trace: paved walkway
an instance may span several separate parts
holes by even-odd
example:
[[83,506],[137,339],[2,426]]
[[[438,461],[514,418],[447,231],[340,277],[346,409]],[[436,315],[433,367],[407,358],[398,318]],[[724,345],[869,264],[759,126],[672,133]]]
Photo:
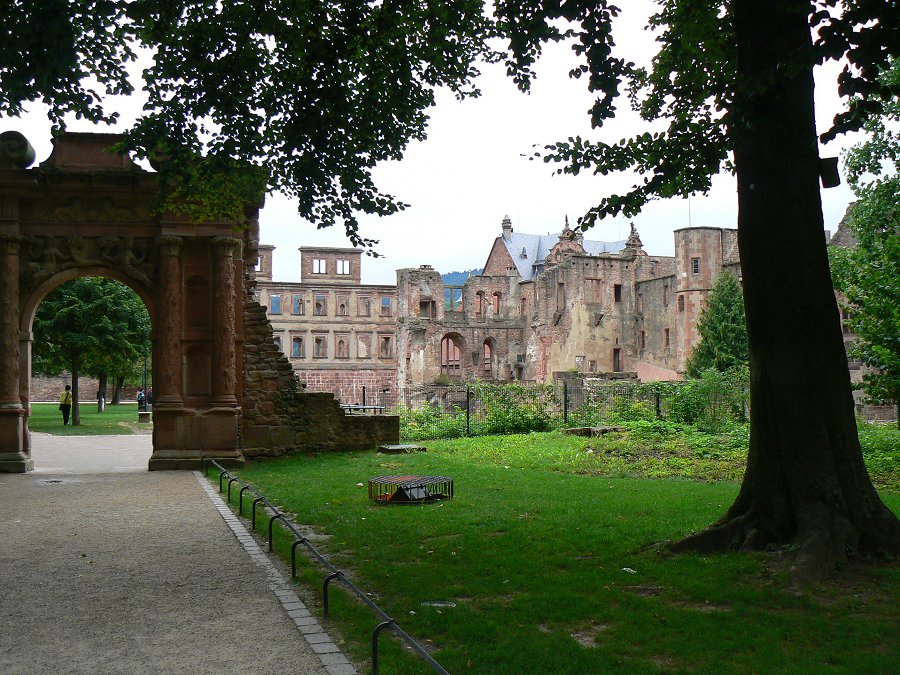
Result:
[[342,675],[356,672],[239,521],[198,474],[190,472],[147,472],[150,436],[67,437],[33,434],[35,471],[27,474],[0,474],[0,673],[300,673]]

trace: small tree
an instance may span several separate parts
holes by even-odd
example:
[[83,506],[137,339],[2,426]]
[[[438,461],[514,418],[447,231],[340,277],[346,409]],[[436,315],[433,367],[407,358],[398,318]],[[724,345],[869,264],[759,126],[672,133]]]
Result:
[[717,279],[710,293],[706,307],[702,310],[698,323],[699,343],[695,346],[687,363],[687,372],[690,377],[697,378],[704,370],[713,369],[720,372],[747,365],[749,357],[747,331],[742,292],[738,278],[729,271],[725,271]]

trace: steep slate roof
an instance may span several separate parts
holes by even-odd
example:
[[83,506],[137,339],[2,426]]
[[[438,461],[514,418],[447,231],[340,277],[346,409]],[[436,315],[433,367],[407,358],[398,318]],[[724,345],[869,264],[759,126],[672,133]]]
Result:
[[[522,280],[529,281],[533,279],[533,265],[543,263],[552,248],[559,240],[559,235],[534,235],[513,232],[501,238],[511,257]],[[597,255],[601,253],[620,253],[625,247],[625,241],[608,242],[584,240],[580,242],[588,255]],[[524,248],[526,258],[521,256]]]

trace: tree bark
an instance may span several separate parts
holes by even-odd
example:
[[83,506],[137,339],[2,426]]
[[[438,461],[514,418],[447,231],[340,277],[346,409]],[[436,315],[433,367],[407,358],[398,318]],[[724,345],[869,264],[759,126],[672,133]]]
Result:
[[829,274],[818,180],[819,159],[815,125],[809,16],[812,4],[803,0],[736,0],[734,6],[738,53],[738,90],[730,124],[738,182],[738,234],[750,352],[751,392],[751,430],[748,463],[740,493],[724,517],[709,528],[672,546],[676,550],[708,550],[794,544],[797,550],[793,577],[800,583],[829,575],[851,550],[900,553],[900,522],[881,502],[866,472],[858,439],[851,388],[836,302]]
[[120,404],[120,398],[121,390],[124,385],[124,380],[125,378],[121,376],[117,376],[115,380],[114,390],[111,404],[116,405]]
[[72,381],[72,397],[71,420],[73,426],[80,426],[79,395],[79,387],[80,363],[80,359],[76,357],[72,359],[71,369]]

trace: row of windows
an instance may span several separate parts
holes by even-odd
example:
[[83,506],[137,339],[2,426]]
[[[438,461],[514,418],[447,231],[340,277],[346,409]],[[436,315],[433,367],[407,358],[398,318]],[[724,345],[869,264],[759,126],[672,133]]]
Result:
[[[664,328],[663,333],[663,343],[664,348],[670,348],[670,328]],[[645,350],[646,346],[646,332],[642,330],[640,333],[640,348]]]
[[[328,335],[314,335],[310,344],[312,348],[312,358],[329,358],[329,343],[333,344],[332,358],[339,359],[351,359],[351,337],[347,335],[334,335],[330,341]],[[372,347],[372,335],[356,335],[356,343],[355,358],[360,359],[373,358]],[[291,336],[289,357],[294,358],[306,358],[307,336]],[[391,358],[393,354],[393,347],[394,337],[389,335],[378,335],[377,340],[378,358]],[[274,341],[277,347],[283,351],[281,336],[275,336]]]
[[[312,316],[328,316],[329,295],[325,293],[313,293]],[[289,295],[290,301],[291,314],[297,316],[307,315],[305,293]],[[369,297],[357,297],[356,310],[356,316],[365,317],[371,316],[373,299]],[[350,316],[350,296],[337,296],[335,300],[335,315],[340,316]],[[283,314],[283,295],[279,293],[269,294],[269,314],[278,315]],[[389,317],[393,315],[393,302],[391,296],[381,296],[378,314],[383,317]]]
[[[312,274],[328,274],[328,263],[327,259],[319,258],[312,258]],[[350,275],[351,271],[350,259],[335,259],[335,269],[334,273],[337,275]]]

